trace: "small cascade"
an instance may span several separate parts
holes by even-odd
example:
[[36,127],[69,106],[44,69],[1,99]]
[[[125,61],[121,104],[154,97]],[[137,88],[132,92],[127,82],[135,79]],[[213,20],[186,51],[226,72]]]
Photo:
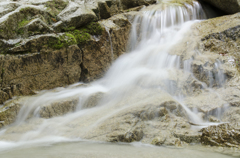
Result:
[[105,30],[106,30],[108,34],[111,47],[111,57],[112,59],[110,60],[114,61],[113,47],[112,42],[110,31],[110,29],[105,26]]

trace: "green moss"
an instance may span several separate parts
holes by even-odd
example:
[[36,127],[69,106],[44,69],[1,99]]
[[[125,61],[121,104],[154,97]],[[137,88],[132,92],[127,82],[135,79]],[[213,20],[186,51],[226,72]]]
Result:
[[[76,40],[77,44],[84,44],[89,40],[91,39],[91,35],[102,35],[103,29],[100,24],[96,22],[93,22],[79,29],[73,30],[75,31],[70,31],[69,33],[73,35]],[[72,27],[70,28],[64,29],[67,30],[71,30],[76,28]]]
[[68,28],[63,28],[63,29],[65,32],[72,31],[76,29],[76,27],[70,27]]
[[89,40],[90,40],[91,37],[89,33],[88,35],[88,33],[81,30],[74,30],[72,33],[74,36],[78,44],[84,44]]
[[18,23],[18,28],[20,28],[28,24],[30,21],[26,19],[23,19],[22,21]]
[[82,30],[83,30],[88,33],[92,35],[102,35],[103,29],[99,23],[97,22],[91,22],[91,23],[83,27]]
[[56,38],[52,37],[49,39],[48,46],[51,48],[56,49],[60,49],[64,47],[67,47],[71,45],[77,44],[77,42],[75,38],[72,34],[68,33],[65,34],[60,36],[61,37]]
[[23,29],[19,29],[18,31],[17,29],[17,34],[22,35],[24,34],[24,30]]

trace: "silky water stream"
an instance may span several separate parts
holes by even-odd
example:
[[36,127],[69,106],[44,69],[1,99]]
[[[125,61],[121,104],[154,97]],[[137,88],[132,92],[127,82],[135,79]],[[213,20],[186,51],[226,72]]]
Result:
[[[175,45],[180,42],[193,24],[206,18],[200,4],[196,1],[191,1],[191,3],[176,3],[169,1],[162,1],[160,4],[144,8],[139,16],[136,16],[132,26],[132,30],[129,42],[129,52],[118,58],[112,65],[103,78],[88,84],[78,83],[65,88],[58,88],[54,90],[41,92],[37,96],[25,97],[21,101],[23,105],[17,117],[16,122],[11,125],[0,130],[0,156],[5,158],[10,157],[107,157],[163,157],[170,158],[175,157],[180,158],[195,157],[224,158],[229,156],[216,153],[199,146],[184,148],[176,148],[158,147],[150,145],[146,145],[145,142],[131,143],[130,144],[120,143],[113,144],[102,142],[109,141],[108,135],[119,131],[126,132],[131,130],[133,124],[137,124],[136,118],[131,116],[138,110],[143,111],[147,111],[149,107],[153,108],[161,102],[168,101],[177,102],[185,112],[189,122],[205,126],[210,124],[203,121],[196,110],[189,109],[183,102],[184,98],[188,96],[190,92],[186,92],[182,85],[186,84],[185,75],[191,76],[192,80],[197,80],[192,73],[191,65],[192,59],[184,60],[178,55],[173,55],[170,52]],[[55,117],[51,116],[47,119],[42,117],[42,107],[70,99],[77,100],[76,105],[73,112],[60,116]],[[216,74],[209,73],[210,83],[209,85],[200,82],[203,89],[211,89],[213,83],[217,83],[218,87],[224,85],[224,74],[219,70]],[[86,105],[94,96],[98,98],[94,106]],[[220,69],[222,63],[218,60],[215,65]],[[124,116],[130,114],[129,119]],[[188,85],[188,88],[195,88]],[[124,119],[124,123],[120,122]]]

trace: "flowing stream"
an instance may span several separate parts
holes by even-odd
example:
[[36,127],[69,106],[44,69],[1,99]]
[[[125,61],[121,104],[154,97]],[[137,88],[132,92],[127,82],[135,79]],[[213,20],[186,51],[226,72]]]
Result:
[[[150,146],[120,145],[122,144],[115,145],[80,142],[84,139],[94,139],[98,135],[104,135],[104,133],[98,131],[103,123],[114,117],[117,114],[129,109],[139,107],[146,104],[158,102],[158,99],[169,98],[180,104],[187,114],[189,121],[198,124],[207,124],[198,116],[196,111],[189,109],[183,102],[184,98],[189,95],[183,87],[179,86],[186,82],[182,77],[186,75],[190,76],[195,80],[191,67],[192,59],[184,60],[178,55],[172,55],[171,51],[173,47],[183,39],[192,25],[200,20],[207,19],[198,1],[193,1],[189,4],[185,3],[180,4],[169,1],[162,1],[161,4],[145,8],[141,12],[143,13],[136,17],[132,25],[132,30],[129,42],[129,52],[118,58],[112,65],[103,78],[86,85],[82,83],[78,83],[65,88],[58,88],[54,90],[41,92],[38,95],[26,98],[14,124],[1,130],[0,131],[0,155],[6,157],[17,157],[21,151],[26,152],[29,157],[38,157],[43,156],[39,153],[45,151],[50,154],[58,154],[58,157],[64,157],[61,150],[73,151],[74,155],[65,155],[65,157],[73,157],[77,154],[81,154],[86,157],[106,157],[126,157],[120,150],[124,150],[132,157],[138,157],[140,150],[144,151],[150,155],[145,157],[157,157],[157,155],[162,154],[166,157],[179,157],[179,153],[183,157],[228,157],[228,156],[205,152],[189,150],[185,149],[181,151],[176,149],[160,148]],[[69,98],[77,99],[77,105],[74,111],[65,115],[47,119],[41,118],[41,110],[43,106],[70,99]],[[209,72],[210,84],[201,83],[203,88],[207,89],[211,89],[215,81],[219,87],[224,85],[225,79],[222,70],[215,73]],[[96,106],[90,108],[85,106],[91,97],[98,95],[101,98],[97,100]],[[216,61],[215,68],[220,69],[221,65],[221,61]],[[39,147],[37,145],[51,145],[49,144],[61,143],[55,146]],[[97,153],[90,152],[91,148],[96,149]],[[175,151],[176,155],[171,155],[172,151]],[[22,146],[27,147],[22,150]],[[14,148],[14,152],[10,152]],[[31,148],[31,152],[27,149]],[[189,154],[183,154],[184,152]]]

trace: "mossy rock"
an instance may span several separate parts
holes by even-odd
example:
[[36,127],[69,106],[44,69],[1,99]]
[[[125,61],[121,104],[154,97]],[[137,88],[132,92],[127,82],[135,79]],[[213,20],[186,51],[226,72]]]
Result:
[[5,19],[1,21],[0,22],[0,38],[5,39],[12,39],[20,37],[22,37],[23,31],[20,29],[23,27],[27,25],[31,20],[36,18],[37,15],[44,17],[44,21],[46,21],[48,25],[49,24],[53,23],[52,16],[47,12],[36,7],[23,7],[25,8],[20,8],[16,10],[17,11],[12,14],[11,14]]
[[49,11],[49,13],[53,16],[57,16],[68,4],[68,2],[61,0],[54,0],[46,2],[45,6],[47,7],[47,11]]
[[68,32],[73,35],[75,38],[77,42],[77,43],[81,45],[86,43],[87,41],[91,39],[91,35],[102,35],[103,29],[101,25],[97,22],[92,22],[87,25],[79,29],[76,29],[73,31]]
[[57,38],[49,38],[48,41],[48,46],[51,48],[56,49],[60,49],[64,47],[67,47],[71,45],[77,44],[77,42],[75,38],[72,34],[68,33],[66,33],[62,35]]
[[16,55],[19,54],[24,54],[40,52],[43,50],[50,49],[54,50],[59,49],[70,46],[76,44],[77,44],[77,42],[75,38],[72,34],[68,33],[63,33],[59,34],[48,34],[35,36],[24,40],[24,41],[17,43],[12,48],[5,52],[7,53]]

